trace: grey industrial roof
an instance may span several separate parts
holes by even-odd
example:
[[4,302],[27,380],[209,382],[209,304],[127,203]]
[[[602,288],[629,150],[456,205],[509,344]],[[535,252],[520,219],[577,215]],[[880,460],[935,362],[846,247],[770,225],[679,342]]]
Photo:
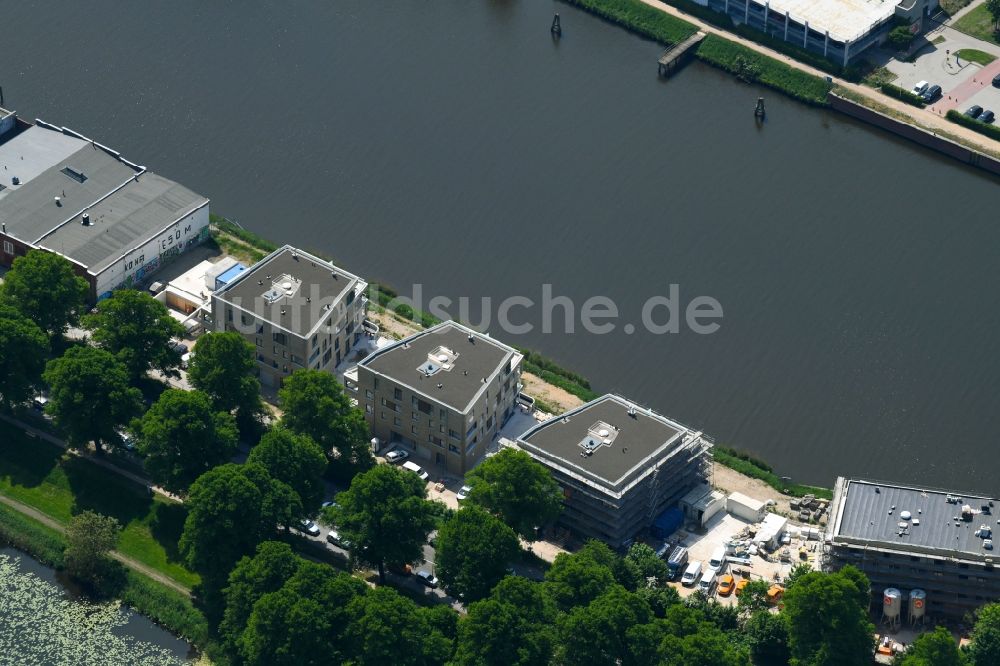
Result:
[[[843,540],[899,550],[914,550],[949,556],[989,556],[991,552],[983,549],[983,539],[974,533],[983,525],[998,527],[990,506],[991,498],[858,480],[848,480],[840,487],[841,499],[837,511],[834,540]],[[975,513],[969,523],[960,519],[964,503],[970,505]],[[910,512],[911,520],[901,520],[902,511]],[[949,495],[955,502],[947,502]]]
[[[0,220],[4,224],[8,235],[28,243],[60,253],[84,266],[92,273],[98,273],[129,251],[151,240],[171,224],[208,203],[207,199],[176,183],[128,162],[115,152],[65,129],[40,122],[22,131],[5,134],[0,144]],[[85,228],[80,222],[83,213],[88,213],[93,224]]]
[[175,182],[150,172],[138,176],[123,188],[87,210],[91,221],[90,226],[83,226],[77,217],[47,235],[37,243],[42,247],[60,253],[86,266],[95,274],[106,268],[128,251],[152,239],[166,227],[208,203],[204,197]]
[[[215,293],[213,297],[220,299],[301,337],[308,337],[319,324],[332,316],[335,321],[339,315],[337,311],[350,291],[362,283],[360,278],[310,254],[286,245],[273,252]],[[264,295],[288,281],[296,286],[291,296],[282,292],[280,297],[269,300]]]
[[[619,490],[633,479],[642,469],[651,468],[656,462],[668,457],[680,448],[688,431],[685,427],[616,395],[606,395],[566,413],[533,427],[518,438],[518,447],[614,490]],[[598,446],[590,456],[580,455],[586,451],[581,443],[591,435],[593,427],[599,423],[608,425],[614,437],[611,444]]]
[[[470,405],[494,374],[506,365],[509,369],[512,360],[522,358],[516,350],[487,336],[452,321],[447,321],[413,335],[368,356],[359,364],[392,380],[464,413]],[[428,377],[420,368],[428,363],[428,357],[442,346],[457,354],[451,370],[441,370]]]

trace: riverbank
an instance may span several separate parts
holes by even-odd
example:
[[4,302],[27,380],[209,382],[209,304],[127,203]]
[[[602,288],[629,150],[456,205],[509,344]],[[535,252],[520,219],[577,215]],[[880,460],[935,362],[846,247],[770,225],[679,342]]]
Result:
[[[181,638],[191,643],[208,656],[217,650],[210,640],[207,619],[193,604],[190,598],[181,593],[130,569],[126,569],[123,587],[115,595],[120,602]],[[58,570],[63,567],[63,552],[66,546],[65,538],[60,532],[28,516],[5,504],[0,503],[0,542],[6,543],[39,561]]]
[[[893,116],[907,123],[945,137],[975,152],[994,157],[1000,156],[1000,147],[989,136],[954,123],[927,110],[914,107],[841,76],[836,75],[743,36],[748,33],[718,27],[721,20],[707,21],[700,10],[696,16],[658,0],[562,0],[639,35],[666,45],[677,43],[670,36],[684,34],[689,30],[700,30],[708,35],[695,54],[700,60],[735,74],[740,78],[765,85],[796,99],[818,106],[829,106],[828,92],[835,89],[842,97],[848,97],[867,107],[879,110],[890,109]],[[672,19],[669,30],[650,30],[651,20],[639,6],[658,12]],[[787,69],[797,70],[796,76],[788,74]],[[917,142],[939,152],[935,146]],[[977,162],[962,160],[975,166]],[[821,99],[819,94],[824,87]]]

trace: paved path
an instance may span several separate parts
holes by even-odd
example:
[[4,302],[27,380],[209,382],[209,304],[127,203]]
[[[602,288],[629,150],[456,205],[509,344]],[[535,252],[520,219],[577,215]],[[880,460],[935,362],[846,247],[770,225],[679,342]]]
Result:
[[921,125],[933,132],[941,131],[961,138],[970,144],[995,154],[1000,152],[1000,143],[978,133],[943,118],[943,110],[940,114],[928,109],[920,109],[885,95],[869,87],[839,79],[767,47],[711,25],[674,7],[657,0],[641,0],[644,4],[691,23],[704,32],[717,35],[810,74],[823,78],[830,77],[835,84],[906,116],[915,124]]
[[[191,596],[190,589],[184,586],[158,571],[117,551],[112,551],[111,556],[126,566],[141,573],[146,576],[189,597]],[[46,514],[32,507],[0,494],[0,502],[62,534],[66,531],[65,526]]]
[[964,105],[971,97],[979,92],[984,88],[992,85],[992,79],[1000,73],[1000,58],[989,65],[980,68],[964,81],[950,91],[931,107],[932,111],[945,113],[953,108],[964,112]]

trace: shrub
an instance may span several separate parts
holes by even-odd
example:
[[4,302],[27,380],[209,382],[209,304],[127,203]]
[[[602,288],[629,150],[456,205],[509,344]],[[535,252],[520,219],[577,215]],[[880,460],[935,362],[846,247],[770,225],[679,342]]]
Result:
[[210,220],[211,224],[221,231],[236,238],[253,247],[266,252],[271,252],[277,249],[277,246],[271,242],[245,229],[223,217],[214,214],[210,214]]
[[888,36],[888,41],[899,50],[903,50],[908,47],[914,38],[909,26],[901,25],[892,29]]
[[949,111],[946,116],[948,120],[964,126],[1000,142],[1000,128],[973,119],[954,109]]
[[885,83],[880,86],[880,90],[884,93],[894,98],[916,107],[920,108],[924,108],[925,104],[922,98],[910,91],[890,83]]
[[829,489],[801,484],[787,484],[766,465],[761,466],[760,462],[745,454],[739,454],[725,447],[715,446],[713,450],[713,456],[716,462],[747,476],[763,481],[776,490],[792,496],[800,497],[806,494],[812,494],[819,498],[832,499],[832,493]]
[[732,29],[733,32],[745,38],[763,45],[823,71],[838,76],[844,76],[852,80],[858,79],[850,77],[843,67],[819,54],[815,53],[793,43],[779,39],[747,25],[741,24]]

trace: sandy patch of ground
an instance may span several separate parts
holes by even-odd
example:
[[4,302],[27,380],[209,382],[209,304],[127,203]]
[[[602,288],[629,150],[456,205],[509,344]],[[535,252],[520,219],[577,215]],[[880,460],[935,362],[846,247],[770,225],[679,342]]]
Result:
[[526,372],[522,373],[523,393],[539,399],[563,412],[583,404],[581,399],[565,390],[545,382],[535,375]]
[[713,470],[712,485],[728,493],[739,492],[749,497],[762,501],[773,500],[776,504],[774,511],[783,515],[789,516],[794,515],[789,505],[789,498],[762,481],[746,476],[718,463],[713,463]]
[[403,320],[387,312],[376,312],[370,309],[366,317],[379,325],[381,334],[387,337],[398,340],[423,330],[422,326],[415,322]]

